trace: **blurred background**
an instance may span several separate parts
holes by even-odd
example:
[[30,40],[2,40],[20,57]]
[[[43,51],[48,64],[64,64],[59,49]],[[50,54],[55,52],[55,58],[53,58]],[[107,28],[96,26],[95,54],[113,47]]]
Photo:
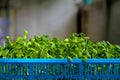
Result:
[[114,44],[120,44],[120,0],[0,0],[0,45],[3,45],[3,42],[5,42],[5,37],[6,35],[10,35],[12,38],[13,41],[17,36],[23,35],[23,30],[26,29],[28,30],[29,34],[29,38],[34,36],[34,35],[39,33],[42,34],[46,34],[51,36],[52,37],[58,37],[62,39],[63,39],[67,37],[71,34],[74,33],[80,33],[82,32],[86,34],[90,37],[91,40],[96,41],[106,40],[109,41]]

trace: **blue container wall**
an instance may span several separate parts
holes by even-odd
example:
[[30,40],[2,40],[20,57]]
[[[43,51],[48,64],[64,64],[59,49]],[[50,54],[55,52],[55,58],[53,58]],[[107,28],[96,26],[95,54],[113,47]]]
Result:
[[93,0],[83,0],[86,5],[89,4],[93,3],[95,1]]
[[69,59],[0,59],[0,80],[120,80],[120,59],[89,59],[85,62],[84,62],[80,59],[73,59],[73,61],[71,62],[67,60]]

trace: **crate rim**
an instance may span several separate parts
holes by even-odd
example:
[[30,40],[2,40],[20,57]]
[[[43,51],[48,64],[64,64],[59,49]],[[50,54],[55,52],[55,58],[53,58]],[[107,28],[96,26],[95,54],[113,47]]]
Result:
[[0,63],[52,63],[50,64],[55,63],[53,64],[57,63],[55,64],[60,63],[64,63],[62,64],[69,63],[83,63],[81,64],[86,63],[88,63],[93,64],[91,63],[95,64],[102,63],[103,64],[107,64],[111,63],[112,65],[112,63],[116,64],[114,63],[119,64],[120,64],[120,58],[111,58],[107,59],[101,58],[97,59],[95,58],[91,59],[87,59],[87,61],[85,62],[81,59],[72,59],[72,61],[70,61],[66,58],[62,59],[58,58],[0,58]]

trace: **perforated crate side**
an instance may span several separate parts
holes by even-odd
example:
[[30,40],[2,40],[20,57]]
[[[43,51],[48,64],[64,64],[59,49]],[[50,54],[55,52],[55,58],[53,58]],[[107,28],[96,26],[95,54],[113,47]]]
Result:
[[120,80],[120,59],[88,59],[87,62],[84,62],[80,59],[73,59],[73,61],[71,62],[66,59],[12,59],[8,58],[10,59],[0,59],[0,80]]

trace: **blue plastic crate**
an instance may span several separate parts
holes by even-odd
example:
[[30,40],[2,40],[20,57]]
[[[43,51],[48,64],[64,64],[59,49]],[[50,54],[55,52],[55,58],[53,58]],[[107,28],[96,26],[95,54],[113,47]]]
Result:
[[120,59],[88,59],[87,62],[84,62],[80,59],[73,59],[73,61],[71,62],[66,59],[0,59],[0,80],[120,80]]
[[96,0],[83,0],[83,2],[87,5],[91,4]]

